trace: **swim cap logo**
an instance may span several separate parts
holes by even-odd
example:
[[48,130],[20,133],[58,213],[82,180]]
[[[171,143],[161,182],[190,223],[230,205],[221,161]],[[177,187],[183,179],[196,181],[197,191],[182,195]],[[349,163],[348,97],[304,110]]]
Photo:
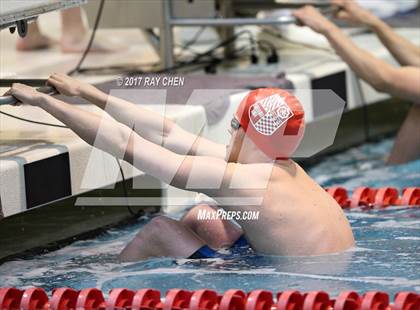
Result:
[[255,129],[260,133],[264,135],[271,135],[279,128],[289,119],[294,115],[292,111],[282,97],[276,94],[258,101],[251,106],[249,112],[249,116],[252,124]]

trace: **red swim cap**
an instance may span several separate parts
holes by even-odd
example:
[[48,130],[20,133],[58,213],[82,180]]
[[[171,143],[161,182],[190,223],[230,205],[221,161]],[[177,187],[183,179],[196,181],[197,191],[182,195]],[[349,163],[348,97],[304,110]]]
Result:
[[291,157],[299,145],[304,133],[305,126],[304,117],[304,111],[300,103],[297,98],[286,91],[273,88],[263,88],[250,91],[248,95],[243,99],[238,108],[235,115],[237,119],[247,135],[266,155],[272,159],[282,159]]

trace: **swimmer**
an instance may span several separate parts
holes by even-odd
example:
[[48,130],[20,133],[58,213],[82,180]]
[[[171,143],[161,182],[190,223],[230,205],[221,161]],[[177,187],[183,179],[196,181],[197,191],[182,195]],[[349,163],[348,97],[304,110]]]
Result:
[[354,0],[333,0],[332,3],[340,8],[336,15],[337,18],[359,25],[365,26],[372,30],[401,66],[400,67],[392,65],[375,57],[367,51],[360,48],[333,23],[326,18],[313,6],[308,6],[294,11],[294,16],[304,25],[325,36],[338,55],[342,58],[359,77],[368,83],[379,92],[384,92],[396,97],[404,99],[414,103],[409,111],[407,116],[399,131],[392,151],[387,161],[388,164],[399,164],[420,158],[420,135],[412,133],[419,133],[420,112],[420,48],[398,34],[389,26],[370,12],[362,8]]
[[[62,94],[68,96],[79,96],[105,110],[115,119],[104,118],[39,92],[25,85],[15,83],[8,92],[22,103],[40,107],[68,126],[86,142],[126,161],[148,174],[176,187],[202,193],[212,198],[215,203],[202,203],[195,206],[178,221],[165,216],[155,217],[139,231],[132,241],[123,249],[119,257],[121,261],[136,261],[156,257],[201,258],[216,257],[220,248],[249,246],[257,253],[286,256],[315,255],[340,252],[355,246],[351,228],[342,209],[330,195],[321,187],[295,162],[290,158],[302,139],[305,127],[303,108],[297,98],[281,89],[261,89],[250,91],[240,104],[229,127],[230,141],[227,147],[186,131],[169,119],[124,100],[107,95],[91,85],[80,82],[65,75],[54,74],[47,81]],[[238,219],[234,222],[222,219],[199,219],[198,212],[213,212],[219,208],[235,212],[255,211],[259,212],[258,220]]]

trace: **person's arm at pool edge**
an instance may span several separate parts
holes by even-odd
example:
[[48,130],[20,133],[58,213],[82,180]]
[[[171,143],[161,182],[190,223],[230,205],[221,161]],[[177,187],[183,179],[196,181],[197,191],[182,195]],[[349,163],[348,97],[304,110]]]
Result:
[[67,96],[77,96],[81,97],[104,110],[119,122],[133,129],[137,133],[145,139],[182,155],[186,154],[195,155],[211,156],[221,158],[225,158],[225,146],[211,141],[202,137],[198,134],[193,134],[185,130],[169,119],[159,114],[127,101],[107,94],[98,89],[92,85],[82,82],[63,74],[52,74],[48,80],[48,83],[58,89],[59,92]]
[[340,9],[336,15],[337,18],[344,20],[356,25],[363,25],[374,31],[381,41],[387,48],[398,62],[403,66],[420,66],[420,48],[394,31],[395,30],[379,18],[367,10],[358,5],[354,0],[333,0],[332,3],[340,7]]
[[[111,154],[116,157],[121,158],[131,163],[137,168],[149,175],[153,176],[166,183],[184,189],[188,189],[202,192],[212,197],[224,197],[245,192],[241,189],[229,190],[230,180],[234,171],[239,174],[239,178],[244,179],[243,183],[249,182],[241,175],[250,176],[250,165],[233,164],[214,157],[180,155],[147,140],[138,135],[128,127],[109,118],[100,116],[96,114],[74,106],[45,94],[41,93],[26,85],[15,83],[7,93],[13,96],[23,103],[39,107],[46,111],[66,125],[81,138],[89,144]],[[246,191],[251,195],[256,191]],[[251,184],[255,189],[255,182]]]
[[339,28],[327,19],[317,10],[313,7],[307,6],[294,12],[295,17],[303,24],[308,26],[315,31],[324,35],[328,40],[337,53],[351,68],[354,72],[378,91],[385,92],[398,97],[411,100],[415,102],[419,102],[420,96],[420,68],[410,67],[403,67],[397,68],[373,56],[353,43]]

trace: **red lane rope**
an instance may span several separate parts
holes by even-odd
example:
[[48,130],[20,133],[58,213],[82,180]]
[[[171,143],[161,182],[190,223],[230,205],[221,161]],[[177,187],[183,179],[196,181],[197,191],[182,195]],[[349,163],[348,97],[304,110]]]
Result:
[[420,310],[420,294],[413,292],[400,292],[395,295],[392,304],[388,294],[380,291],[371,291],[361,295],[353,291],[347,291],[340,293],[334,300],[325,291],[315,291],[303,293],[296,291],[289,291],[279,292],[274,296],[272,292],[264,290],[255,290],[248,293],[235,289],[231,289],[220,295],[213,290],[203,289],[195,291],[189,291],[181,289],[171,289],[162,298],[159,291],[147,288],[136,291],[124,288],[116,288],[111,290],[105,299],[103,292],[95,288],[89,288],[78,291],[70,288],[55,288],[50,299],[43,288],[31,288],[24,290],[13,288],[0,288],[0,310],[114,310],[119,309],[142,310]]
[[393,187],[383,187],[379,188],[363,187],[359,187],[353,190],[351,197],[348,190],[339,186],[324,188],[337,202],[342,208],[354,208],[358,207],[367,208],[385,208],[392,205],[397,206],[420,207],[420,187],[414,187],[404,188],[400,193],[398,189]]

